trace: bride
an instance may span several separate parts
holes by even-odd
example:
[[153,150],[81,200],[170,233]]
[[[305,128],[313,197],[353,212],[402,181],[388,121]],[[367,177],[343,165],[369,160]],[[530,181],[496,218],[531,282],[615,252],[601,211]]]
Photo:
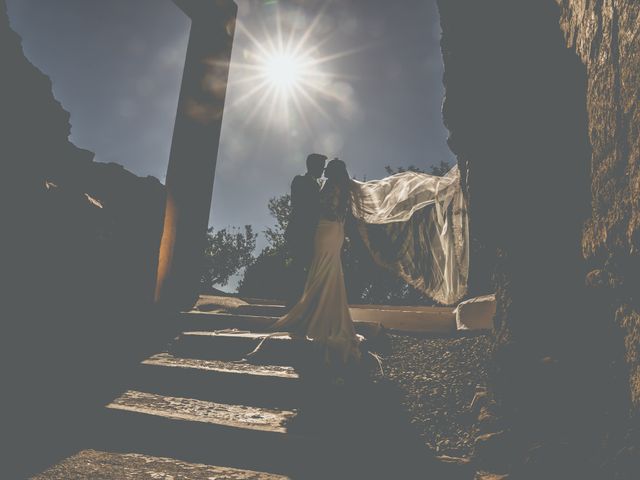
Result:
[[329,162],[325,170],[326,181],[320,193],[320,218],[315,232],[313,256],[302,296],[289,312],[274,323],[270,329],[276,332],[289,332],[292,336],[305,338],[322,346],[326,363],[337,356],[342,363],[361,360],[360,343],[364,338],[356,334],[349,309],[343,274],[341,255],[344,238],[344,226],[347,215],[353,215],[363,240],[375,262],[393,272],[422,293],[443,304],[451,304],[461,299],[466,292],[468,272],[468,255],[469,243],[466,204],[461,190],[457,165],[443,177],[408,171],[378,180],[360,182],[350,179],[344,162],[335,158]]

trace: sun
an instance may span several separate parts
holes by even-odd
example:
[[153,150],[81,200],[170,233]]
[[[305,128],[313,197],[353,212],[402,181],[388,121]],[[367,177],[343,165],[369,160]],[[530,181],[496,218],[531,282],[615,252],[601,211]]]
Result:
[[259,118],[265,125],[265,133],[272,126],[286,127],[293,125],[310,130],[310,120],[318,116],[331,121],[327,108],[333,105],[343,106],[346,100],[340,96],[339,89],[334,88],[336,82],[346,81],[346,77],[335,72],[333,61],[358,51],[362,48],[333,52],[321,51],[331,36],[326,32],[322,33],[318,31],[323,18],[323,11],[308,19],[308,25],[303,29],[287,28],[287,23],[282,21],[280,8],[276,6],[275,17],[271,17],[268,24],[262,24],[262,28],[250,28],[241,21],[237,22],[237,45],[243,45],[240,59],[236,59],[231,65],[234,80],[227,85],[234,90],[233,100],[224,109],[234,108],[243,110],[245,125]]
[[275,52],[266,58],[263,68],[265,76],[273,87],[282,90],[286,92],[290,92],[301,85],[304,80],[305,74],[305,61],[300,57],[288,52]]

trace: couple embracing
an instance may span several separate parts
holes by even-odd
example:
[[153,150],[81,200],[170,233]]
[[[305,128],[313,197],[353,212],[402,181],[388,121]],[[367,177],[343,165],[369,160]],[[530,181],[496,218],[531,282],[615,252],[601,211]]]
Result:
[[[291,189],[292,213],[286,233],[287,243],[293,260],[294,290],[289,312],[272,324],[273,336],[285,331],[291,336],[308,339],[322,347],[326,363],[347,363],[360,360],[362,336],[356,334],[349,309],[341,260],[341,252],[345,237],[345,220],[352,215],[364,244],[376,263],[392,272],[426,296],[442,304],[450,305],[460,300],[466,294],[469,260],[469,241],[466,203],[460,184],[460,175],[456,165],[444,177],[418,172],[406,171],[378,180],[360,182],[350,178],[344,162],[336,158],[325,164],[327,157],[312,153],[307,159],[307,174],[293,178]],[[323,172],[326,180],[321,188],[319,181]]]
[[[334,158],[325,167],[326,155],[312,154],[307,157],[307,173],[302,176],[295,176],[291,186],[291,215],[286,233],[287,244],[292,257],[293,285],[290,311],[272,326],[277,330],[287,330],[295,336],[305,337],[319,343],[325,347],[325,358],[335,355],[343,362],[360,359],[360,337],[355,332],[348,305],[341,260],[345,220],[351,209],[351,181],[344,162]],[[321,188],[319,181],[324,171],[326,180]]]

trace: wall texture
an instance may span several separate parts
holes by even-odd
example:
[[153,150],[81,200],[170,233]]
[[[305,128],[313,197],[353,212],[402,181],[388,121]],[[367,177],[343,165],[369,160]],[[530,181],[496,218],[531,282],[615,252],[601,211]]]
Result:
[[638,261],[640,204],[639,147],[640,5],[633,1],[555,1],[493,0],[482,2],[442,0],[440,4],[446,95],[443,111],[445,122],[451,133],[449,143],[459,161],[469,202],[471,229],[481,247],[472,259],[472,278],[493,262],[497,297],[494,390],[513,428],[504,434],[514,454],[501,465],[525,478],[621,478],[638,467],[637,415],[640,410],[640,331],[638,301],[640,265]]
[[576,51],[587,68],[588,81],[586,102],[589,120],[589,135],[592,148],[592,209],[584,230],[582,242],[583,253],[592,266],[588,281],[592,287],[602,289],[612,305],[611,319],[623,329],[625,340],[625,357],[629,370],[630,392],[635,409],[640,409],[640,312],[639,308],[640,276],[640,3],[631,0],[605,1],[576,1],[567,0],[558,2],[562,8],[561,27],[566,37],[568,46]]
[[73,439],[81,437],[86,420],[83,414],[110,399],[125,370],[162,335],[158,319],[148,314],[151,303],[164,206],[164,188],[156,178],[139,178],[118,165],[93,162],[93,153],[76,147],[69,141],[70,117],[53,95],[50,79],[27,60],[23,54],[20,37],[10,28],[4,0],[0,0],[0,59],[3,67],[0,77],[0,149],[2,228],[0,258],[1,308],[3,346],[1,350],[3,378],[2,415],[7,448],[0,469],[1,478],[25,478],[74,449]]

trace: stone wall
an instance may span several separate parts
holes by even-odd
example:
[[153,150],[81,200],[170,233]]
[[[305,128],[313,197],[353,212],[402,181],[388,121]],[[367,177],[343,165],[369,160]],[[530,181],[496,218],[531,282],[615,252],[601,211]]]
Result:
[[640,410],[640,307],[638,295],[640,286],[640,3],[629,0],[584,2],[566,0],[560,2],[562,13],[560,24],[569,46],[576,51],[587,68],[588,80],[586,100],[589,118],[589,133],[592,150],[592,208],[582,238],[583,252],[592,269],[587,279],[590,286],[601,291],[597,293],[612,304],[608,319],[622,328],[625,339],[625,356],[629,369],[629,381],[631,397],[636,410]]
[[638,164],[640,116],[638,109],[638,90],[640,70],[637,1],[561,1],[492,0],[484,2],[441,0],[440,5],[446,95],[443,111],[445,122],[451,133],[449,143],[459,162],[469,202],[471,229],[485,253],[472,258],[472,277],[494,261],[497,298],[494,389],[512,426],[508,442],[517,449],[503,467],[519,473],[522,478],[623,478],[639,441],[633,435],[638,407],[639,317],[637,312],[639,187]]
[[0,0],[0,59],[3,68],[0,78],[0,163],[2,170],[2,241],[0,277],[2,286],[2,328],[3,406],[1,414],[6,448],[0,468],[1,478],[24,478],[74,449],[71,439],[81,437],[85,413],[111,399],[118,379],[127,378],[122,374],[162,336],[159,318],[150,314],[164,206],[164,188],[156,178],[139,178],[118,165],[93,162],[93,153],[76,147],[69,140],[70,116],[53,96],[50,80],[24,57],[20,38],[9,26],[4,0]]

